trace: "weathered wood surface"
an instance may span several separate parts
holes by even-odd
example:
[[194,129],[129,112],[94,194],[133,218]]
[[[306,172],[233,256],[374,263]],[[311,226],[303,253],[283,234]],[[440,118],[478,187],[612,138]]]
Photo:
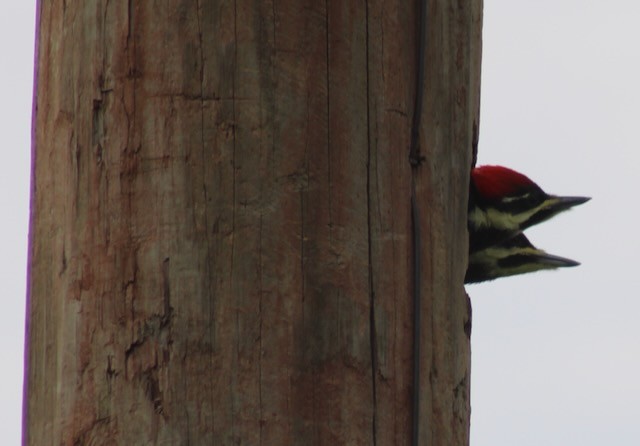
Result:
[[[415,80],[415,2],[373,0],[361,2],[295,0],[177,1],[39,1],[39,32],[30,249],[27,397],[25,401],[25,443],[33,445],[136,444],[241,444],[246,445],[407,444],[411,429],[412,302],[411,298],[410,167],[407,159]],[[452,446],[468,444],[470,366],[468,301],[462,285],[466,264],[466,199],[473,127],[478,121],[482,1],[429,1],[426,97],[421,146],[426,159],[416,176],[423,235],[423,336],[421,402],[423,444]]]

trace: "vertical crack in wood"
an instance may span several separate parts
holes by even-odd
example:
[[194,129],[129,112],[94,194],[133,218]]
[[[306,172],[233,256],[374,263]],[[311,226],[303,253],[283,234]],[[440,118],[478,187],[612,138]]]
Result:
[[[162,268],[163,304],[163,314],[161,315],[159,327],[160,331],[167,329],[169,332],[167,336],[167,342],[164,348],[169,348],[172,341],[171,338],[171,325],[173,314],[173,308],[171,304],[170,259],[170,257],[166,257],[163,261]],[[166,361],[163,358],[163,366]]]
[[372,403],[373,403],[371,424],[373,445],[377,445],[377,392],[376,385],[377,363],[377,346],[376,331],[375,308],[375,293],[373,281],[372,236],[372,221],[371,214],[372,210],[371,183],[371,140],[370,99],[369,46],[369,7],[368,0],[365,0],[365,44],[366,110],[367,147],[366,164],[367,168],[366,177],[367,219],[367,240],[368,262],[368,280],[370,307],[369,322],[371,373],[371,379]]
[[259,223],[259,240],[258,244],[259,270],[259,281],[260,287],[258,305],[259,332],[258,367],[258,393],[259,401],[258,405],[259,409],[259,444],[262,445],[264,423],[263,404],[263,392],[262,385],[263,381],[262,366],[262,361],[263,347],[262,343],[263,337],[263,298],[264,294],[263,275],[263,252],[262,248],[263,234],[263,215],[261,211]]
[[[236,78],[238,75],[238,9],[237,0],[234,0],[233,5],[234,58],[231,83],[232,91],[232,103],[233,141],[232,156],[233,182],[232,187],[233,191],[232,218],[231,249],[230,281],[231,287],[231,298],[235,298],[234,273],[235,243],[236,203],[237,195],[237,171],[236,167],[237,137],[236,95]],[[232,366],[232,370],[238,370],[239,366],[238,364],[240,344],[239,314],[237,308],[235,314],[236,330],[235,334],[236,348],[236,355],[232,358],[236,361]],[[236,439],[240,438],[236,422],[235,415],[237,412],[236,403],[238,398],[231,397],[231,438]],[[230,380],[231,392],[232,395],[236,393],[237,381],[237,373],[233,373]],[[233,302],[234,307],[237,302]]]
[[328,0],[325,0],[325,36],[326,74],[327,126],[327,158],[328,192],[329,224],[329,237],[330,243],[332,243],[333,229],[332,206],[332,198],[331,153],[331,126],[330,122],[331,116],[331,107],[330,98],[331,94],[330,75],[330,40],[329,7]]
[[[211,257],[211,245],[208,215],[208,205],[209,201],[207,187],[207,156],[205,140],[205,91],[204,82],[205,70],[204,45],[202,19],[202,6],[200,0],[196,1],[196,16],[198,31],[199,59],[200,103],[200,139],[202,162],[202,188],[204,204],[204,224],[205,232],[204,237],[206,249],[205,254],[205,262],[206,266],[205,275],[205,291],[208,295],[209,303],[209,339],[212,346],[215,345],[215,320],[213,296],[213,286],[212,279],[213,269]],[[215,411],[210,412],[212,427],[215,431]],[[215,407],[215,402],[213,392],[210,393],[211,402],[211,407]],[[211,354],[211,361],[212,369],[215,369],[214,358]]]
[[128,45],[132,37],[133,29],[133,0],[129,0],[128,3],[127,8],[127,30],[128,30],[126,39],[128,47]]
[[[127,67],[126,81],[127,85],[123,91],[121,98],[126,121],[125,130],[125,139],[126,143],[121,160],[120,173],[121,189],[124,196],[123,225],[126,229],[126,243],[127,249],[125,254],[127,271],[126,281],[122,285],[123,308],[130,313],[127,321],[130,325],[130,345],[124,349],[124,372],[125,378],[129,379],[129,356],[131,347],[136,343],[134,302],[136,291],[135,291],[138,270],[137,257],[138,243],[134,240],[132,219],[134,214],[133,209],[133,192],[137,170],[137,160],[135,130],[136,120],[137,52],[134,30],[134,9],[133,2],[129,1],[127,8],[127,41],[126,45]],[[76,159],[79,177],[80,174],[80,154],[78,150]]]

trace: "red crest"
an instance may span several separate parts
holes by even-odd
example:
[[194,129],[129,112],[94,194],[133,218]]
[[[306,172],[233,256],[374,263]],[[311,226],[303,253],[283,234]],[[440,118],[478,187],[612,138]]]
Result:
[[502,166],[490,165],[475,167],[471,173],[472,180],[480,196],[487,200],[497,200],[505,197],[517,195],[523,191],[535,185],[535,183],[526,176],[511,169]]

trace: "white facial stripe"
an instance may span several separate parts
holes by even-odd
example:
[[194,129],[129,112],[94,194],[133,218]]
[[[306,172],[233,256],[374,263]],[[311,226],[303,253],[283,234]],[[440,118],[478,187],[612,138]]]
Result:
[[[504,259],[514,252],[499,246],[485,249],[470,255],[469,264],[481,264],[489,266],[489,271],[498,271],[498,261]],[[502,264],[499,268],[501,277],[516,275],[548,269],[554,269],[556,267],[542,263],[526,263],[511,267],[507,267]],[[519,249],[517,254],[524,255],[534,255],[541,254],[544,252],[527,247]]]
[[499,229],[511,229],[519,227],[524,222],[541,210],[546,208],[558,202],[558,199],[550,199],[533,208],[519,214],[512,214],[499,211],[494,208],[490,208],[484,211],[476,207],[469,216],[472,222],[478,227],[491,227]]
[[520,196],[512,197],[504,197],[502,201],[506,202],[504,203],[509,203],[515,201],[517,201],[528,197],[532,194],[531,193],[527,193],[525,194]]
[[[497,261],[505,258],[515,253],[514,251],[500,246],[493,246],[495,247],[490,247],[471,254],[470,258],[470,262],[479,262],[486,263],[491,260],[493,264],[498,262]],[[541,251],[527,247],[525,248],[519,248],[516,254],[529,255],[541,254]]]

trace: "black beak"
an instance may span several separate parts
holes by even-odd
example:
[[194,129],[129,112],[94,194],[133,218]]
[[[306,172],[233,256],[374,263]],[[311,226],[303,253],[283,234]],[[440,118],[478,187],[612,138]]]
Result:
[[577,197],[550,196],[545,202],[547,204],[544,206],[537,212],[523,225],[522,230],[549,219],[560,213],[565,211],[573,207],[584,203],[590,200],[590,197]]
[[590,200],[592,197],[581,197],[577,196],[573,197],[551,196],[552,203],[550,206],[551,209],[554,209],[554,213],[558,213],[569,209],[573,207],[584,203]]
[[546,265],[552,268],[565,267],[572,267],[580,265],[580,263],[571,259],[566,258],[545,253],[538,254],[531,255],[531,259],[541,264]]

